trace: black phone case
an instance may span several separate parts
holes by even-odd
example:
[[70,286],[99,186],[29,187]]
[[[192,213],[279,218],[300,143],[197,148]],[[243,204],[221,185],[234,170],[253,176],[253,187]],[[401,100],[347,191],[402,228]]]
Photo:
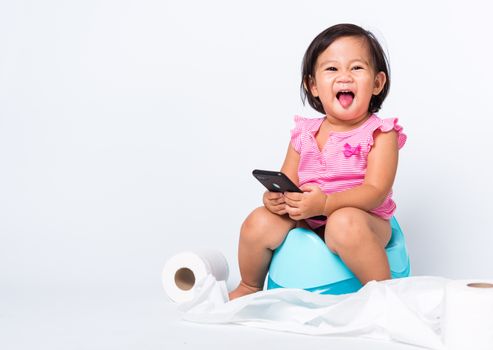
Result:
[[256,169],[252,172],[253,176],[265,186],[269,191],[274,192],[302,192],[286,175],[281,172],[261,170]]
[[[254,177],[264,185],[269,191],[274,192],[295,192],[302,193],[302,190],[295,185],[284,173],[275,171],[271,171],[255,169],[252,173]],[[310,219],[321,220],[326,220],[327,216],[320,215],[320,216],[313,217]]]

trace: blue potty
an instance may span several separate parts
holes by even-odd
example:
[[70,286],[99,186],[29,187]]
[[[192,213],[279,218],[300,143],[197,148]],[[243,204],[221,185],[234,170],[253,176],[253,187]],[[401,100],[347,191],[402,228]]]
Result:
[[[268,274],[267,289],[282,288],[297,288],[324,294],[344,294],[358,291],[362,286],[359,281],[338,256],[330,251],[323,240],[312,231],[304,228],[295,228],[290,231],[281,246],[274,251]],[[385,249],[388,257],[392,278],[408,277],[410,273],[410,264],[403,233],[396,219],[392,217],[390,221],[392,230],[391,239]]]

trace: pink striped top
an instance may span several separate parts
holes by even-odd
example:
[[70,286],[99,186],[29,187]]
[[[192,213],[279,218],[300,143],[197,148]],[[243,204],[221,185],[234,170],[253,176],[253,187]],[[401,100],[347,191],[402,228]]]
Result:
[[[386,132],[395,129],[398,133],[398,145],[399,149],[405,144],[407,137],[402,131],[402,127],[397,124],[398,118],[381,119],[373,114],[361,126],[346,132],[331,132],[325,145],[320,152],[315,137],[325,117],[319,118],[306,118],[299,116],[295,116],[295,127],[291,132],[291,144],[300,155],[300,160],[298,170],[299,186],[306,184],[316,184],[326,193],[340,192],[357,186],[363,183],[367,167],[367,161],[368,155],[374,142],[373,135],[377,129]],[[390,191],[383,203],[371,212],[385,219],[390,219],[396,209],[396,205],[392,198],[392,191]],[[312,228],[323,226],[325,222],[314,220],[306,220]]]

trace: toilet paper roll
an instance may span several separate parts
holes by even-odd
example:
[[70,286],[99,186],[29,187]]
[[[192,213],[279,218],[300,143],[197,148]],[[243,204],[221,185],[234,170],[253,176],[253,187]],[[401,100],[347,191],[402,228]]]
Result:
[[493,349],[493,281],[462,280],[448,282],[445,289],[445,300],[444,313],[442,321],[442,339],[447,350],[462,350],[466,349],[483,350],[489,350]]
[[170,299],[176,302],[184,302],[192,300],[195,297],[197,284],[204,279],[208,275],[214,276],[217,281],[226,281],[229,274],[229,269],[226,258],[219,251],[211,250],[202,250],[204,251],[193,252],[189,251],[180,253],[172,257],[166,262],[162,272],[162,281],[164,290]]

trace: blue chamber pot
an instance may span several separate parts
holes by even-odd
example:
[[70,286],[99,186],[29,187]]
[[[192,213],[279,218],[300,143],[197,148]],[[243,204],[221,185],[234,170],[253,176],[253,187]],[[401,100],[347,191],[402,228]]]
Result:
[[[342,294],[355,292],[363,286],[337,255],[331,252],[323,240],[311,230],[303,228],[295,228],[290,231],[282,244],[274,251],[268,274],[267,289],[282,288],[297,288],[324,294]],[[388,257],[392,278],[400,278],[410,276],[410,263],[402,231],[396,219],[392,217],[390,221],[392,230],[392,236],[385,249]]]

